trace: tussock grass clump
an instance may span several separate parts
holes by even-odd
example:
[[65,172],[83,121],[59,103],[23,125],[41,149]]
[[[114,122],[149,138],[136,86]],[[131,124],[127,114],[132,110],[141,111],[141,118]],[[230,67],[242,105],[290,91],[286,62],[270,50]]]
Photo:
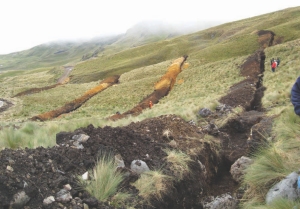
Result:
[[174,173],[177,178],[176,180],[180,180],[179,181],[183,179],[184,175],[190,173],[189,163],[192,162],[191,158],[186,154],[183,152],[179,150],[172,150],[166,149],[168,150],[164,150],[167,154],[166,160],[170,163],[171,163],[171,167],[170,168]]
[[79,179],[79,184],[89,193],[100,201],[105,201],[114,194],[116,193],[121,182],[123,181],[124,177],[120,172],[116,171],[116,167],[114,163],[114,159],[112,155],[110,154],[103,154],[99,160],[91,173],[91,180],[88,180],[84,181],[81,177],[77,178]]
[[155,198],[159,200],[161,200],[164,193],[165,194],[166,193],[171,184],[171,177],[168,176],[163,174],[161,170],[154,170],[156,171],[152,171],[146,172],[141,174],[140,178],[135,182],[132,185],[136,187],[139,191],[139,195],[144,198],[145,201],[150,202],[151,198]]
[[265,201],[265,196],[269,189],[275,184],[280,181],[293,171],[297,171],[299,169],[300,159],[299,153],[300,139],[300,133],[299,129],[300,125],[300,117],[294,114],[292,108],[286,108],[279,117],[277,117],[273,128],[275,137],[274,141],[259,149],[254,155],[254,163],[248,168],[244,178],[244,184],[248,186],[247,190],[244,197],[246,201],[243,205],[247,208],[254,208],[254,205],[262,205]]

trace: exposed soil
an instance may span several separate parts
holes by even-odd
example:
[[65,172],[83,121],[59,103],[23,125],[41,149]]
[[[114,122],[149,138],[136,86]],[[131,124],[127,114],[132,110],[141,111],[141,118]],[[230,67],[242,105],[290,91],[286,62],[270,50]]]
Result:
[[73,68],[72,66],[68,66],[64,67],[64,74],[58,79],[57,83],[52,85],[38,88],[32,88],[21,92],[13,96],[14,97],[18,97],[32,94],[39,93],[39,92],[51,89],[69,82],[69,77],[68,77],[70,73]]
[[[221,98],[220,102],[226,106],[228,111],[218,109],[205,119],[208,125],[198,126],[191,122],[187,122],[175,115],[166,115],[130,124],[124,127],[94,127],[90,125],[72,132],[60,132],[56,138],[57,146],[50,148],[44,148],[16,150],[7,149],[0,151],[0,208],[8,208],[12,206],[16,208],[16,193],[20,198],[22,190],[28,197],[19,208],[83,208],[83,203],[92,208],[115,208],[107,202],[100,202],[78,187],[76,177],[93,168],[97,160],[103,153],[108,152],[121,155],[125,165],[124,172],[129,171],[131,162],[138,159],[145,161],[151,170],[161,169],[164,174],[176,178],[168,183],[169,187],[162,200],[153,198],[150,205],[138,196],[138,190],[130,184],[138,179],[138,175],[130,171],[118,191],[127,192],[135,196],[127,202],[137,208],[172,208],[176,209],[189,208],[203,208],[202,201],[209,196],[215,196],[230,192],[235,198],[241,199],[243,191],[239,190],[240,185],[233,180],[229,171],[235,160],[242,156],[247,156],[265,139],[260,133],[265,132],[270,133],[272,125],[272,119],[265,116],[261,104],[264,89],[262,81],[263,76],[265,55],[262,49],[250,56],[241,67],[241,76],[245,76],[245,80],[231,87],[227,95]],[[175,149],[182,150],[190,156],[192,161],[189,165],[191,172],[185,174],[183,179],[179,182],[166,159],[165,149]],[[57,200],[46,207],[42,201],[49,196],[55,196],[66,184],[70,184],[72,188],[70,192],[72,196],[72,200],[65,202]],[[217,119],[225,118],[229,113],[233,114],[232,107],[242,106],[245,111],[241,113],[237,113],[221,127],[217,127],[213,122]],[[86,142],[82,142],[83,149],[78,149],[74,144],[74,135],[86,134],[90,137]],[[166,130],[170,130],[170,135],[167,137],[162,133]]]
[[185,62],[188,56],[184,55],[186,56],[184,56],[173,61],[173,62],[169,67],[167,71],[157,83],[156,83],[154,92],[149,95],[145,98],[137,105],[133,108],[123,113],[118,113],[108,118],[112,120],[117,120],[131,115],[134,116],[141,114],[144,109],[151,108],[152,104],[157,104],[161,98],[166,97],[173,87],[176,81],[177,75],[181,72]]
[[93,88],[86,92],[85,93],[85,94],[78,98],[72,101],[57,109],[44,113],[38,115],[31,118],[31,120],[35,120],[44,121],[52,119],[57,117],[65,113],[68,113],[77,109],[78,108],[92,97],[98,93],[119,82],[119,76],[117,75],[105,79],[101,81],[99,85]]

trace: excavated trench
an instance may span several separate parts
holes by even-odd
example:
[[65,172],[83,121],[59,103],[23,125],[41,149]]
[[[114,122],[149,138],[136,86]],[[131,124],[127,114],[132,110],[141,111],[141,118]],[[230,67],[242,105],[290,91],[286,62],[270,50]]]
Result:
[[62,114],[68,113],[77,109],[78,108],[88,100],[92,97],[98,93],[119,82],[119,77],[121,76],[116,75],[111,77],[110,77],[103,80],[99,85],[88,91],[82,96],[64,105],[64,106],[54,110],[35,116],[31,118],[31,120],[35,120],[44,121],[52,119],[57,117],[61,115]]
[[181,71],[182,71],[184,67],[187,67],[187,65],[184,65],[186,60],[188,56],[184,55],[186,56],[184,56],[173,61],[173,62],[169,67],[165,75],[161,77],[160,81],[156,83],[154,92],[149,95],[145,98],[136,106],[130,110],[127,111],[121,114],[116,114],[108,118],[108,119],[113,120],[117,120],[131,115],[134,116],[141,114],[144,109],[151,108],[148,103],[152,102],[152,104],[157,104],[161,98],[168,95],[168,94],[171,90],[176,82],[176,78]]
[[42,91],[48,90],[64,84],[68,83],[70,79],[68,76],[69,76],[69,74],[73,68],[72,66],[67,66],[69,67],[65,67],[65,71],[63,75],[59,78],[57,83],[52,85],[47,86],[39,88],[32,88],[21,92],[13,96],[12,98],[17,97],[33,94],[38,93]]
[[[245,110],[237,115],[216,131],[212,132],[215,137],[219,139],[221,144],[221,151],[222,159],[218,167],[218,171],[213,181],[214,183],[211,185],[213,189],[212,195],[215,196],[223,194],[227,192],[234,192],[238,190],[239,186],[238,182],[234,181],[230,173],[231,165],[239,158],[243,156],[251,157],[251,155],[261,143],[265,141],[265,137],[260,133],[265,133],[270,134],[272,127],[272,118],[265,116],[261,101],[264,95],[265,88],[263,85],[263,76],[265,69],[264,65],[266,57],[263,49],[274,44],[273,43],[275,34],[271,31],[258,31],[258,40],[261,46],[262,47],[248,57],[245,62],[241,65],[241,75],[245,77],[245,79],[231,87],[227,95],[221,98],[219,102],[230,108],[241,107]],[[207,120],[211,125],[215,118],[216,113],[208,117]],[[236,193],[238,199],[242,198],[242,194]],[[229,189],[223,189],[227,187]]]

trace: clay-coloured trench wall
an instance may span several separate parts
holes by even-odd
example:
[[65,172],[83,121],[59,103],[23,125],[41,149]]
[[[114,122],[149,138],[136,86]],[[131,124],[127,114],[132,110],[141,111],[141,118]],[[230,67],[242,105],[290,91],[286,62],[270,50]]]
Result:
[[140,114],[143,110],[144,109],[149,108],[149,103],[150,101],[154,104],[158,103],[161,98],[167,95],[168,95],[169,92],[173,87],[176,81],[176,78],[181,71],[189,65],[185,62],[188,56],[183,56],[173,61],[171,65],[169,66],[167,71],[155,85],[154,89],[155,89],[153,93],[152,93],[141,101],[139,104],[130,110],[125,112],[122,114],[116,114],[108,118],[112,120],[117,120],[126,117],[130,115],[135,116]]
[[30,119],[33,120],[37,120],[44,121],[52,119],[57,117],[62,114],[67,113],[68,113],[77,109],[78,108],[88,100],[92,97],[98,93],[115,84],[118,83],[119,79],[120,76],[116,75],[108,78],[104,80],[97,86],[93,88],[88,91],[82,96],[64,105],[64,106],[54,110],[35,116]]

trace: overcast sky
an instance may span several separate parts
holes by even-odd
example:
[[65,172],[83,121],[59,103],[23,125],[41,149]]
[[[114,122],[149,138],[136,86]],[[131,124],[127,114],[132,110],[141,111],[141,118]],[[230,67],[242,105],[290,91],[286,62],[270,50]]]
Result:
[[84,38],[90,38],[103,35],[125,33],[127,29],[142,21],[161,20],[169,22],[184,21],[214,21],[229,22],[259,15],[291,7],[300,6],[300,0],[288,0],[274,1],[266,0],[262,1],[222,0],[209,0],[205,1],[197,0],[127,0],[0,0],[0,54],[4,54],[27,49],[37,45],[51,41]]

